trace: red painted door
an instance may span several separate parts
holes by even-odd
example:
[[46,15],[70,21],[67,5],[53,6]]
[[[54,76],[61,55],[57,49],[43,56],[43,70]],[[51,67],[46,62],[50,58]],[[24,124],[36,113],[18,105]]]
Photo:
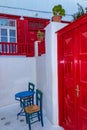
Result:
[[77,81],[79,89],[78,92],[79,90],[78,101],[78,130],[87,130],[87,22],[86,24],[79,28],[78,31],[79,38],[78,39],[79,48],[78,53],[78,81]]
[[59,47],[61,47],[62,49],[59,48],[59,53],[62,53],[60,54],[59,55],[59,77],[60,75],[59,82],[59,87],[63,88],[61,89],[59,89],[59,94],[61,98],[62,99],[59,99],[61,103],[60,103],[62,110],[62,111],[60,110],[62,113],[59,119],[63,121],[59,123],[63,125],[61,126],[64,126],[65,130],[87,130],[87,24],[85,24],[81,26],[83,27],[79,27],[76,29],[71,29],[73,30],[66,32],[68,33],[61,34],[63,35],[59,37]]
[[75,112],[76,114],[75,109],[76,105],[74,104],[76,104],[75,95],[76,77],[76,64],[74,62],[74,56],[75,58],[74,51],[74,45],[75,47],[74,43],[75,39],[74,41],[74,31],[69,31],[71,32],[67,32],[67,34],[64,34],[63,39],[63,48],[64,46],[63,55],[63,81],[64,81],[63,85],[64,99],[63,98],[64,104],[63,103],[64,107],[63,109],[64,113],[64,126],[65,130],[76,130],[75,125],[76,117]]

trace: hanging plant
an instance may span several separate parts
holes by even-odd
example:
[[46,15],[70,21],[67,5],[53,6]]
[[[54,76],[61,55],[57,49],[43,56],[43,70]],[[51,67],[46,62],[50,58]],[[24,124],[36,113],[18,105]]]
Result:
[[37,40],[42,42],[43,41],[45,37],[45,33],[39,30],[37,33]]

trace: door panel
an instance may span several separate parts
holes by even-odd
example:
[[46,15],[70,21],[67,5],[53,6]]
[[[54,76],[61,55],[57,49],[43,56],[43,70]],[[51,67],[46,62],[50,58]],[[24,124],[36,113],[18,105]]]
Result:
[[80,90],[79,95],[79,99],[78,102],[79,100],[78,105],[78,123],[79,127],[78,125],[79,130],[86,130],[87,128],[87,61],[85,61],[79,60],[79,82],[78,80],[79,84],[79,88]]
[[[64,81],[64,106],[66,109],[65,111],[64,109],[65,116],[64,114],[65,122],[65,129],[68,130],[86,130],[87,128],[87,30],[86,32],[87,25],[84,25],[81,29],[81,27],[78,29],[74,31],[69,32],[69,34],[67,33],[68,34],[64,36],[64,42],[63,40],[64,46]],[[76,39],[75,34],[78,34],[78,36]]]
[[78,108],[78,130],[87,130],[87,24],[83,25],[85,26],[79,28],[78,33],[79,31],[79,37],[78,42],[79,42],[78,61],[79,61],[78,70],[79,75],[78,80],[79,87],[80,91],[79,93]]
[[[59,49],[59,71],[59,92],[61,92],[59,96],[61,97],[62,94],[62,103],[59,105],[63,104],[62,105],[63,116],[60,116],[63,123],[59,122],[64,126],[65,130],[87,130],[87,21],[85,24],[80,26],[77,28],[64,32],[61,35],[61,31],[60,33],[58,39],[59,37],[59,47],[62,49]],[[61,73],[63,74],[60,74]]]
[[75,79],[74,74],[74,70],[75,72],[74,67],[75,69],[74,64],[74,53],[73,49],[74,45],[73,46],[74,41],[73,32],[74,31],[70,32],[64,35],[63,40],[64,51],[63,55],[64,59],[64,126],[66,130],[75,130],[75,107],[74,92],[74,77]]

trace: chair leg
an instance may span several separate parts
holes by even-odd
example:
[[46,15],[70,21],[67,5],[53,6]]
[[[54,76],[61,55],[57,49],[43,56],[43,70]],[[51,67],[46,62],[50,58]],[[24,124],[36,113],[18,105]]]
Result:
[[23,107],[17,115],[17,120],[19,117],[20,116],[25,116],[24,110]]
[[41,122],[42,126],[44,126],[43,121],[43,117],[42,112],[40,112],[41,118]]
[[31,130],[31,125],[30,120],[30,116],[28,116],[28,120],[29,130]]
[[37,113],[38,117],[39,122],[40,120],[40,112]]
[[26,124],[28,124],[28,114],[26,114],[25,118],[26,116]]

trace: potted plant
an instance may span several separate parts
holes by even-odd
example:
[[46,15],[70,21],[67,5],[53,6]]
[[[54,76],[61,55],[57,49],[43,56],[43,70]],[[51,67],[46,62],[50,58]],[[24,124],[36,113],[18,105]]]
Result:
[[52,9],[53,15],[55,16],[52,17],[52,21],[60,22],[62,18],[62,16],[65,16],[65,10],[60,3],[59,5],[55,5]]
[[86,13],[87,13],[87,6],[84,11],[83,7],[78,3],[77,4],[78,8],[78,12],[77,12],[72,15],[73,19],[74,20],[75,20],[80,17]]
[[44,40],[45,34],[44,32],[39,30],[37,33],[37,40],[41,42]]

